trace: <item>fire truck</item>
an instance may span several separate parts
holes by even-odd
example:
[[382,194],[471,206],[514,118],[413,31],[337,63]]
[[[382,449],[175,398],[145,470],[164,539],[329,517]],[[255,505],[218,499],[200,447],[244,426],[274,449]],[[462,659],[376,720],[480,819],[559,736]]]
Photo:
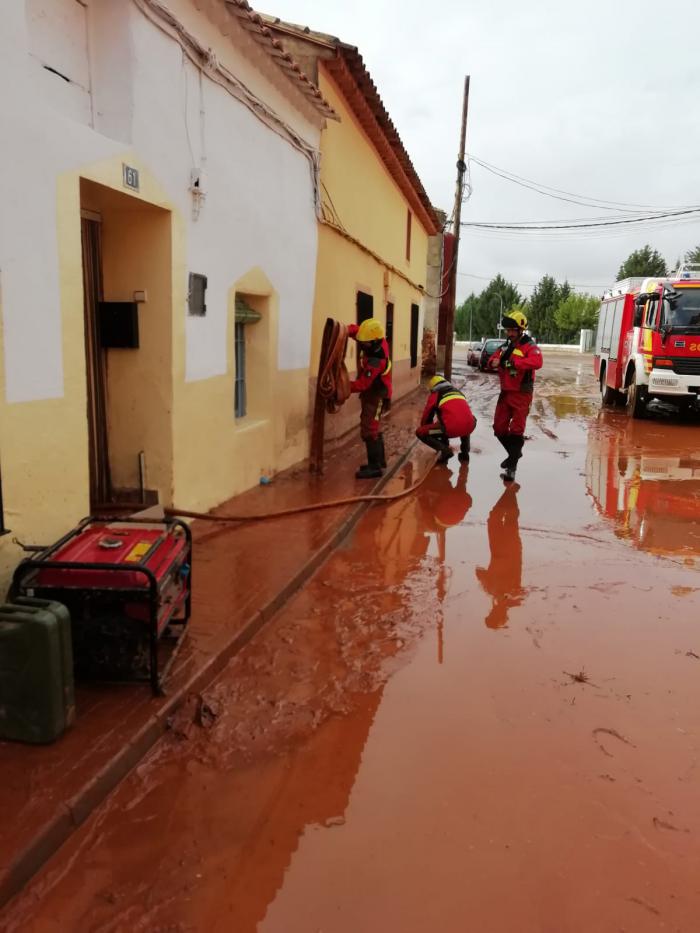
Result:
[[672,402],[681,408],[688,409],[699,406],[700,380],[700,265],[684,265],[669,277],[641,278],[628,278],[617,283],[605,294],[600,307],[594,354],[595,373],[599,382],[602,405],[623,404],[631,418],[644,418],[649,404],[654,398]]
[[[607,431],[604,420],[589,433],[586,463],[586,479],[587,491],[600,515],[610,522],[615,534],[638,548],[657,555],[674,556],[694,561],[700,555],[700,441],[696,448],[668,450],[668,434],[651,435],[635,422],[630,420],[625,430]],[[685,441],[687,435],[681,426],[671,426],[678,433],[679,442]]]

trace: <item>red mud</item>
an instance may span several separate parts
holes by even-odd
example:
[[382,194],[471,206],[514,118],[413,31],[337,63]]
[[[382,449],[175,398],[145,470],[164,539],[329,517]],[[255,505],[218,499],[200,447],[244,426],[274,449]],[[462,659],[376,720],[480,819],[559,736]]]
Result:
[[350,933],[361,931],[520,933],[696,931],[700,914],[700,653],[698,560],[700,556],[700,439],[697,426],[661,418],[632,425],[618,412],[598,414],[588,375],[575,359],[541,381],[517,485],[505,490],[498,477],[499,450],[487,427],[496,389],[488,376],[469,377],[468,387],[480,420],[470,469],[436,469],[418,496],[369,513],[352,537],[206,691],[181,710],[167,736],[1,917],[8,930],[248,931]]

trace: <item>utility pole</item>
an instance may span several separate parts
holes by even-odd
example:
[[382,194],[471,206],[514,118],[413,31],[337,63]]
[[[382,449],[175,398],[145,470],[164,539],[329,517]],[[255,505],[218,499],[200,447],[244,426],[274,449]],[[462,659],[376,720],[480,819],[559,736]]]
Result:
[[452,368],[457,277],[457,268],[461,226],[461,211],[464,183],[464,176],[466,171],[465,154],[466,133],[470,80],[470,76],[465,76],[459,155],[457,165],[457,182],[453,217],[454,245],[452,261],[452,265],[449,271],[449,296],[445,338],[445,377],[449,380],[452,375]]

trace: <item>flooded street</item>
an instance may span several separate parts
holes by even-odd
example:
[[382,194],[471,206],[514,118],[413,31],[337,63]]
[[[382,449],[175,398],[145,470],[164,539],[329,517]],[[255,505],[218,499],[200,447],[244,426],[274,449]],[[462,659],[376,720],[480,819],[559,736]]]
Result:
[[[11,931],[201,931],[287,933],[463,933],[636,933],[698,930],[700,898],[700,424],[665,415],[634,423],[618,410],[601,412],[589,357],[545,354],[516,485],[505,487],[498,475],[503,452],[489,428],[497,393],[496,377],[463,370],[467,395],[479,420],[470,466],[435,467],[417,495],[371,509],[348,540],[207,690],[179,711],[168,734],[0,917],[0,926]],[[431,458],[421,449],[390,484],[391,491],[420,478]]]

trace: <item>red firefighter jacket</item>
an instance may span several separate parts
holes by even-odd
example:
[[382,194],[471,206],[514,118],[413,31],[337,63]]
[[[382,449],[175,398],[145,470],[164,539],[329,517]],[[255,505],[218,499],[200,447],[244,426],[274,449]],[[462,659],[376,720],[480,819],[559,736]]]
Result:
[[[373,387],[383,386],[385,398],[392,399],[392,381],[391,372],[392,366],[390,358],[389,347],[386,339],[372,341],[368,344],[358,343],[358,377],[350,383],[351,392],[358,393],[364,392]],[[357,339],[356,335],[359,328],[358,324],[350,324],[348,328],[348,335],[353,339]]]
[[464,395],[453,387],[446,379],[433,389],[429,396],[421,418],[421,425],[431,424],[436,418],[448,437],[461,437],[469,434],[473,431],[475,424],[474,416]]
[[498,371],[502,391],[514,391],[526,393],[533,393],[535,377],[534,372],[543,365],[542,353],[529,335],[523,334],[516,342],[509,341],[490,357],[488,365],[491,366],[492,361],[498,361]]

